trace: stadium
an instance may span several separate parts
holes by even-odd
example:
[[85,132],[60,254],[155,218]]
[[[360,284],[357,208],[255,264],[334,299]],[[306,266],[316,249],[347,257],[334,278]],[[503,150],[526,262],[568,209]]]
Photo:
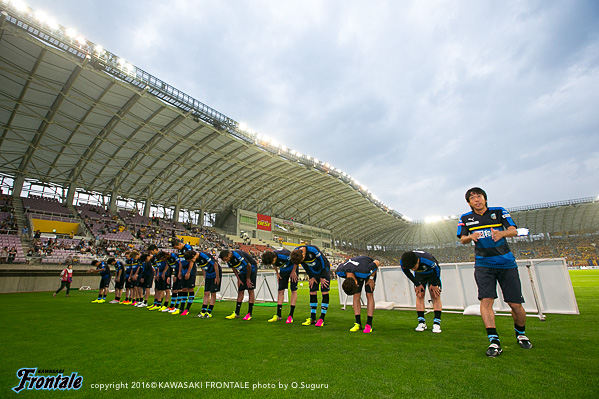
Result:
[[[388,266],[398,266],[402,252],[418,248],[433,253],[441,264],[474,262],[473,249],[456,239],[457,216],[429,222],[413,221],[386,205],[348,174],[316,159],[264,140],[258,133],[244,129],[242,124],[82,37],[71,37],[64,27],[37,19],[33,10],[2,0],[0,27],[0,207],[0,261],[3,337],[11,343],[2,376],[3,397],[13,396],[19,370],[27,367],[83,376],[82,388],[66,392],[55,390],[24,393],[39,396],[256,397],[423,397],[433,395],[449,397],[594,397],[597,391],[596,304],[599,228],[599,197],[590,197],[507,209],[519,225],[530,233],[511,239],[510,245],[517,259],[565,259],[581,314],[552,314],[544,321],[531,318],[530,333],[539,343],[529,355],[513,349],[501,359],[486,359],[479,351],[485,344],[480,319],[455,313],[444,316],[444,335],[432,337],[413,336],[414,312],[405,310],[377,311],[375,334],[357,337],[346,332],[352,315],[331,304],[330,328],[324,332],[262,323],[228,325],[223,316],[209,327],[195,319],[156,322],[157,315],[117,306],[91,305],[97,291],[75,291],[69,304],[50,300],[64,264],[74,265],[74,287],[97,286],[97,278],[85,274],[92,260],[121,257],[124,251],[153,245],[172,253],[171,241],[177,238],[215,255],[223,248],[238,248],[259,259],[264,251],[282,247],[290,250],[304,243],[319,246],[335,266],[357,255],[368,255]],[[219,317],[231,312],[235,303],[226,300],[217,304]],[[273,316],[268,306],[256,310],[255,321]],[[497,320],[504,330],[510,330],[510,317]],[[167,336],[174,341],[156,348],[154,343]],[[307,303],[307,290],[300,290],[298,303]],[[480,373],[493,376],[486,381],[474,381]],[[488,387],[502,383],[500,391]]]

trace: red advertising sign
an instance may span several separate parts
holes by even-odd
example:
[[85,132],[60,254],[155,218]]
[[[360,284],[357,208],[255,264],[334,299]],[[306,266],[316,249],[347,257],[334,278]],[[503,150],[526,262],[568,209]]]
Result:
[[262,230],[271,231],[271,217],[269,216],[264,215],[260,214],[257,214],[257,229]]

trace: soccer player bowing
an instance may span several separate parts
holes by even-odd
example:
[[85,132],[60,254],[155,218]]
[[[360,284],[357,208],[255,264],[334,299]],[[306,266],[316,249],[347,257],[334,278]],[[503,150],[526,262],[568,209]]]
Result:
[[286,249],[280,249],[282,250],[267,251],[262,254],[262,263],[265,265],[273,265],[276,272],[278,283],[278,299],[277,314],[267,321],[272,322],[280,321],[282,318],[282,309],[284,298],[284,291],[289,288],[289,283],[291,280],[290,311],[286,323],[289,324],[293,322],[293,316],[297,299],[298,280],[297,273],[297,265],[294,265],[290,260],[290,251]]
[[238,294],[236,308],[235,312],[225,318],[230,319],[239,318],[241,306],[243,300],[246,289],[249,295],[248,314],[242,319],[246,321],[251,320],[255,297],[254,292],[257,276],[257,264],[253,257],[244,251],[236,250],[222,250],[219,255],[220,259],[227,263],[233,270],[238,280]]
[[200,313],[193,317],[206,318],[211,318],[213,309],[216,301],[216,293],[220,291],[220,287],[222,276],[222,270],[219,264],[213,256],[206,252],[200,252],[195,256],[194,261],[202,270],[204,277],[204,291],[202,308]]
[[162,301],[168,288],[168,282],[166,276],[166,269],[168,269],[167,261],[169,254],[161,250],[155,257],[156,262],[155,277],[155,289],[154,302],[152,306],[147,309],[150,310],[155,310],[166,309],[162,307]]
[[[302,265],[309,278],[310,300],[310,309],[311,311],[310,318],[301,324],[308,326],[314,324],[318,327],[324,326],[324,319],[329,308],[330,264],[324,253],[323,255],[317,246],[310,245],[302,245],[292,251],[290,257],[291,262],[295,265]],[[318,304],[317,294],[319,289],[319,284],[322,295],[320,319],[316,322],[316,311]]]
[[350,259],[337,267],[336,275],[345,279],[342,284],[342,288],[346,294],[353,296],[353,306],[355,318],[354,326],[350,330],[350,332],[355,332],[362,329],[361,316],[361,294],[364,284],[367,300],[367,322],[362,333],[372,333],[372,328],[373,316],[375,305],[373,292],[375,288],[376,275],[380,262],[369,257],[365,256],[358,256]]
[[179,288],[180,308],[171,314],[176,315],[180,313],[183,317],[187,315],[194,300],[195,295],[194,291],[197,272],[197,266],[195,265],[195,261],[197,253],[192,250],[184,253],[184,259],[179,261],[179,269],[178,278],[180,282]]
[[436,259],[430,253],[423,251],[410,251],[402,254],[400,264],[405,275],[413,282],[416,295],[416,308],[418,320],[418,325],[414,330],[421,332],[427,329],[426,321],[424,316],[425,312],[425,291],[428,284],[431,299],[433,303],[434,316],[432,333],[441,333],[440,322],[441,324],[442,305],[440,297],[442,286],[440,276],[440,268]]
[[104,303],[106,298],[111,279],[110,268],[106,263],[95,260],[90,263],[94,268],[88,270],[88,273],[99,273],[101,278],[99,286],[99,294],[97,299],[91,302],[94,303]]

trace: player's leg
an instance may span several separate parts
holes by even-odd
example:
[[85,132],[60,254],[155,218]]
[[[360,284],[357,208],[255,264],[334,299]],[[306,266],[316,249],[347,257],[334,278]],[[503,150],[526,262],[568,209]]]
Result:
[[475,279],[478,289],[478,296],[480,303],[480,307],[481,317],[485,326],[490,344],[486,353],[488,357],[497,357],[502,351],[501,345],[495,324],[495,315],[493,309],[494,300],[497,298],[496,290],[497,278],[497,270],[492,268],[476,266],[475,269]]
[[216,301],[217,292],[221,291],[220,290],[221,285],[222,281],[222,270],[220,267],[218,272],[219,274],[218,284],[216,281],[216,277],[214,278],[214,282],[211,287],[209,291],[210,293],[210,304],[208,308],[206,317],[211,319],[212,315],[212,312],[214,308]]
[[372,292],[368,292],[366,293],[367,299],[367,322],[364,330],[363,331],[364,333],[368,333],[372,332],[372,330],[374,311],[375,305],[374,296]]
[[196,275],[192,274],[189,279],[189,280],[187,284],[188,297],[187,304],[185,311],[183,312],[185,316],[189,313],[191,306],[192,306],[195,299],[195,283]]
[[240,283],[239,283],[237,300],[235,312],[228,316],[225,317],[228,319],[240,318],[239,317],[242,303],[244,298],[246,287],[245,279],[246,275],[240,273],[239,277]]
[[528,349],[532,348],[532,345],[526,334],[525,326],[526,322],[526,313],[523,307],[524,300],[522,295],[521,286],[518,270],[517,268],[509,268],[501,271],[498,280],[504,296],[504,301],[510,306],[514,324],[514,329],[518,344],[524,349]]
[[249,299],[248,304],[248,311],[247,315],[243,318],[244,321],[248,321],[252,319],[253,309],[255,301],[255,290],[257,278],[257,270],[256,272],[252,272],[250,275],[250,280],[252,284],[251,288],[247,286]]
[[279,273],[278,286],[277,309],[277,314],[267,321],[272,322],[280,321],[282,318],[282,311],[284,299],[284,295],[285,291],[288,287],[288,285],[290,274],[288,273]]
[[354,311],[355,321],[354,325],[350,330],[350,332],[356,332],[362,329],[361,316],[361,292],[357,292],[359,293],[354,294],[352,298],[352,307]]
[[217,289],[214,289],[214,287],[212,292],[211,290],[210,297],[210,304],[208,308],[207,315],[208,318],[212,317],[212,313],[216,302],[217,291],[221,290],[220,289],[220,285],[219,284]]
[[441,292],[441,281],[439,276],[433,275],[429,280],[429,290],[432,302],[433,302],[434,317],[432,333],[441,333],[441,317],[442,313]]
[[424,284],[420,287],[416,293],[416,307],[418,322],[418,324],[415,330],[421,332],[427,329],[426,321],[424,316],[425,314],[425,301],[426,283],[422,283]]
[[328,275],[324,277],[328,282],[325,287],[322,283],[320,288],[322,296],[320,317],[316,324],[317,327],[321,327],[324,326],[324,320],[326,315],[328,311],[329,303],[330,276]]
[[202,299],[202,307],[200,312],[195,316],[193,317],[205,318],[205,315],[207,315],[207,311],[209,304],[211,291],[210,293],[211,280],[212,281],[215,279],[206,278],[204,281],[204,293]]
[[168,308],[170,304],[171,298],[171,288],[169,282],[170,280],[166,280],[166,285],[165,296],[162,307],[160,309],[161,312],[165,312],[168,311]]
[[[370,282],[365,284],[365,289],[367,300],[367,322],[365,327],[362,333],[372,333],[372,328],[374,312],[375,305],[374,296],[374,291],[375,285],[371,286]],[[375,276],[375,282],[376,280],[376,274]]]
[[309,290],[310,290],[309,294],[310,314],[310,318],[305,321],[302,325],[311,325],[316,323],[316,311],[318,304],[318,299],[317,295],[319,287],[319,280],[315,277],[308,274],[309,280]]

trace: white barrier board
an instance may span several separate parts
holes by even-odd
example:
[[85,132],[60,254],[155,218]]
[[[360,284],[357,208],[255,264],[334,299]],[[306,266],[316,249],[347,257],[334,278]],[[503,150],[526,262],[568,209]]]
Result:
[[[271,272],[258,272],[256,282],[256,286],[254,292],[256,301],[273,302],[277,302],[278,294],[278,282],[276,273],[273,271]],[[222,299],[235,300],[237,299],[238,289],[237,277],[232,273],[227,273],[222,275],[221,288],[220,292]],[[288,301],[287,289],[285,292],[284,301]]]
[[[527,313],[538,313],[541,317],[544,313],[567,314],[579,314],[575,297],[565,259],[550,259],[517,260],[524,301],[523,305]],[[474,262],[462,263],[440,264],[441,270],[442,292],[441,296],[443,309],[452,310],[462,310],[471,305],[478,305],[477,288],[474,277]],[[416,300],[413,284],[404,274],[400,266],[379,267],[375,291],[375,301],[393,302],[398,308],[415,308]],[[495,311],[509,312],[510,308],[503,300],[501,289],[497,286],[498,297],[494,305]],[[341,305],[352,305],[352,297],[347,297],[341,288],[343,279],[339,278],[339,297]],[[425,299],[425,307],[433,307],[429,302],[430,296],[428,290]],[[362,296],[362,302],[366,304],[366,298],[363,291]]]

